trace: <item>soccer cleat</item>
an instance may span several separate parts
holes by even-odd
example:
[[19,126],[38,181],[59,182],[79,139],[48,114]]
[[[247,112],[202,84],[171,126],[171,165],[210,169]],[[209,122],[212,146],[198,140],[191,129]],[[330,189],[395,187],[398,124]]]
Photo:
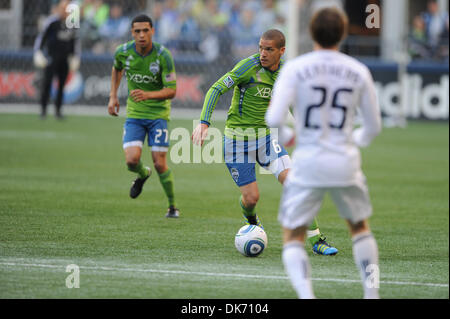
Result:
[[329,255],[327,256],[335,255],[338,253],[338,249],[337,249],[334,247],[333,247],[326,242],[325,238],[320,238],[313,246],[313,251],[315,254],[322,255]]
[[257,215],[249,216],[248,217],[244,215],[245,220],[247,225],[255,225],[261,227],[263,230],[264,228]]
[[152,171],[149,167],[149,174],[148,176],[144,178],[140,178],[138,177],[133,183],[130,189],[130,197],[133,198],[133,199],[138,197],[142,191],[143,186],[147,179],[151,176]]
[[165,217],[170,218],[178,218],[180,213],[178,209],[176,207],[172,206],[171,205],[168,209],[167,213],[166,213]]

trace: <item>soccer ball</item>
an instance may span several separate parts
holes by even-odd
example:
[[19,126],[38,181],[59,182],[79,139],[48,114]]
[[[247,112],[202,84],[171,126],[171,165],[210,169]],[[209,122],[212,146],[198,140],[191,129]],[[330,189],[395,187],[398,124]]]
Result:
[[241,227],[235,236],[235,246],[238,251],[245,256],[251,257],[255,257],[261,254],[267,245],[268,242],[266,233],[261,227],[254,225],[246,225]]

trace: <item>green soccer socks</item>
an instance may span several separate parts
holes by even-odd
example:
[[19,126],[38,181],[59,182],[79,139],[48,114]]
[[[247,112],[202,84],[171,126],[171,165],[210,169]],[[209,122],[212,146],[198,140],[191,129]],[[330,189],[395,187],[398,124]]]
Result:
[[140,160],[139,163],[136,165],[128,165],[128,169],[129,171],[137,173],[139,178],[145,178],[149,175],[149,171],[150,171],[149,167],[144,166],[142,162]]
[[242,212],[245,217],[254,216],[255,214],[255,207],[248,209],[248,208],[244,206],[242,199],[242,194],[239,201],[242,209]]
[[160,182],[168,199],[169,205],[170,206],[177,206],[175,205],[174,186],[174,180],[172,171],[169,169],[163,173],[159,175]]
[[320,232],[318,223],[316,218],[315,217],[309,228],[307,232],[307,237],[312,246],[321,239],[322,235]]

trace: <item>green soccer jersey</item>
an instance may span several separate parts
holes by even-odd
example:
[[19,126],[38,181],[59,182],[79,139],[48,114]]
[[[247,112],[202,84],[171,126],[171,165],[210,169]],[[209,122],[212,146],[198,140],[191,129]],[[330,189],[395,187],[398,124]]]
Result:
[[202,123],[206,123],[209,125],[211,116],[220,96],[234,87],[233,95],[226,122],[225,135],[231,137],[233,129],[240,129],[245,130],[249,128],[253,128],[257,134],[259,129],[266,128],[265,134],[269,133],[265,120],[265,114],[271,98],[272,90],[274,83],[284,62],[280,60],[280,65],[278,69],[273,72],[262,67],[259,58],[259,54],[254,54],[238,63],[234,68],[223,76],[216,82],[211,87],[206,95],[200,119]]
[[[128,87],[128,92],[136,89],[140,89],[146,91],[156,91],[165,88],[171,88],[176,89],[176,74],[173,59],[170,51],[163,46],[155,42],[152,43],[152,50],[145,56],[140,55],[136,50],[135,41],[131,41],[121,45],[116,50],[114,60],[114,68],[120,71],[125,69]],[[127,117],[141,119],[162,119],[169,120],[170,114],[171,103],[170,99],[164,100],[156,100],[152,99],[139,102],[134,101],[128,96],[127,103]]]

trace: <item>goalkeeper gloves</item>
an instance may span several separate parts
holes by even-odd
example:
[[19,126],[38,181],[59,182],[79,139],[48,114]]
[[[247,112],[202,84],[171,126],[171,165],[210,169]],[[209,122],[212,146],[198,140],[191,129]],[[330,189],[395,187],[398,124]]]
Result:
[[35,52],[33,58],[34,65],[39,68],[45,68],[48,64],[48,60],[45,56],[41,50],[39,50]]
[[79,69],[80,65],[80,57],[76,55],[70,55],[68,59],[69,67],[70,71],[77,71]]

